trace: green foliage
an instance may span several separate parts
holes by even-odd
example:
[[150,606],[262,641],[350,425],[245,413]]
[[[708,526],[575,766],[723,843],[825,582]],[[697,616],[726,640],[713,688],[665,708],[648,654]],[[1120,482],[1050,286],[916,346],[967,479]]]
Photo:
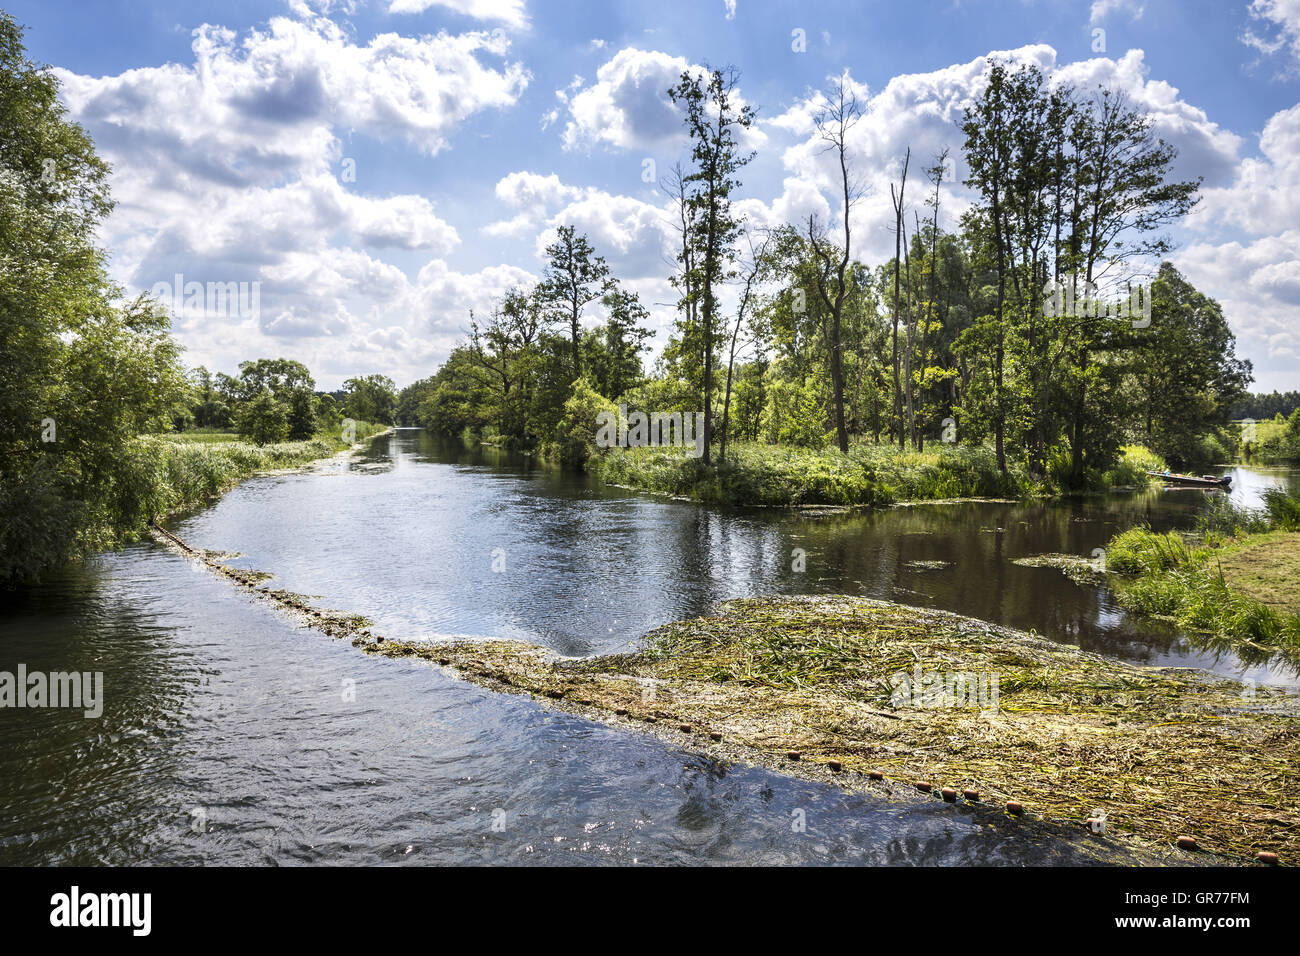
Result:
[[1300,496],[1278,488],[1269,488],[1264,493],[1264,502],[1272,527],[1284,531],[1300,531]]
[[1291,652],[1300,652],[1300,616],[1270,606],[1231,587],[1218,567],[1223,554],[1250,547],[1259,534],[1275,531],[1300,532],[1300,497],[1280,489],[1270,489],[1265,495],[1265,510],[1246,510],[1224,502],[1203,517],[1197,537],[1173,532],[1161,534],[1146,528],[1133,528],[1114,537],[1106,548],[1106,569],[1120,574],[1116,589],[1121,602],[1133,611],[1170,618],[1181,627],[1208,632],[1230,642],[1282,647]]
[[266,445],[285,440],[290,432],[289,409],[267,389],[256,396],[244,402],[236,413],[235,426],[239,434],[251,440],[258,445]]
[[367,421],[390,425],[394,422],[397,405],[397,395],[395,385],[388,376],[375,374],[349,379],[343,384],[346,395],[344,406],[347,416],[357,421]]
[[1144,487],[1151,482],[1148,472],[1164,472],[1168,467],[1164,459],[1144,446],[1130,444],[1122,447],[1116,464],[1104,472],[1099,479],[1091,481],[1093,487],[1104,489],[1123,487]]
[[1106,566],[1108,570],[1132,574],[1147,574],[1186,567],[1197,557],[1181,535],[1175,532],[1160,534],[1145,528],[1135,528],[1124,532],[1113,538],[1106,548]]
[[26,59],[20,31],[10,15],[0,12],[0,581],[34,578],[50,566],[114,544],[147,507],[148,465],[135,453],[136,434],[174,426],[186,388],[166,313],[144,297],[119,305],[121,293],[104,275],[104,253],[94,245],[96,227],[111,208],[106,169],[83,130],[66,118],[54,73]]
[[736,506],[880,505],[902,500],[931,500],[955,497],[1002,497],[1021,494],[1027,485],[1023,475],[1003,475],[990,450],[943,446],[927,452],[899,452],[890,446],[856,445],[846,455],[833,448],[819,450],[752,444],[737,444],[727,460],[711,469],[679,447],[652,447],[608,450],[590,461],[587,466],[608,483]]
[[597,419],[602,412],[613,414],[617,409],[612,402],[602,396],[584,380],[578,380],[574,385],[572,394],[563,406],[563,414],[555,430],[554,439],[543,449],[546,456],[567,465],[582,466],[599,451],[596,440],[599,429]]

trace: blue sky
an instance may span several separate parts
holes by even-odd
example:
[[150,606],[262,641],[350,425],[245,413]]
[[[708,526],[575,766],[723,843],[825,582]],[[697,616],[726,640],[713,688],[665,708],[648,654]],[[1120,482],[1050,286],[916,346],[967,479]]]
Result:
[[[1153,113],[1158,133],[1180,148],[1179,174],[1206,177],[1202,204],[1177,230],[1174,260],[1198,287],[1221,300],[1262,389],[1300,386],[1300,0],[1084,0],[971,0],[801,4],[753,0],[637,3],[446,0],[61,3],[6,0],[4,7],[26,26],[29,53],[59,69],[65,101],[113,165],[118,208],[104,230],[116,278],[131,290],[149,290],[181,273],[187,282],[260,282],[258,313],[234,316],[197,305],[183,310],[176,327],[190,363],[231,371],[242,358],[282,354],[304,360],[327,388],[354,373],[388,372],[402,385],[432,372],[467,326],[469,309],[484,310],[508,285],[530,282],[542,266],[538,254],[557,224],[575,222],[652,309],[662,339],[671,320],[667,201],[654,180],[684,154],[680,126],[662,92],[681,69],[707,64],[738,67],[741,96],[760,110],[741,206],[755,225],[839,211],[808,120],[828,77],[846,70],[869,106],[853,156],[872,193],[855,213],[864,261],[878,264],[892,251],[888,186],[908,145],[919,160],[961,141],[954,123],[992,53],[1039,64],[1065,82],[1116,87]],[[969,200],[963,186],[945,186],[950,225]]]

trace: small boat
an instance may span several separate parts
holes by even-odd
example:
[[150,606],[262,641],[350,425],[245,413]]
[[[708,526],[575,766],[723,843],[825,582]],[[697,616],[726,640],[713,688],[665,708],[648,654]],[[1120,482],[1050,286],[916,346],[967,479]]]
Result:
[[1212,488],[1228,488],[1231,483],[1231,477],[1227,476],[1221,477],[1211,475],[1197,476],[1166,472],[1160,472],[1148,471],[1147,474],[1166,483],[1185,486]]

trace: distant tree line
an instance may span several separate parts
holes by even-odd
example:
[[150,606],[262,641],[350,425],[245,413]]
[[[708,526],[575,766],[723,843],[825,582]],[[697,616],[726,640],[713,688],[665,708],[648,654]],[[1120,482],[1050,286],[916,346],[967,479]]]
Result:
[[280,358],[241,362],[238,377],[210,371],[201,365],[190,373],[186,387],[172,410],[171,426],[178,431],[190,428],[232,429],[259,444],[310,438],[320,431],[338,427],[344,418],[381,424],[394,424],[396,412],[396,389],[391,379],[381,374],[348,379],[337,392],[315,392],[315,381],[306,366],[295,360]]
[[1252,419],[1258,421],[1273,419],[1277,414],[1287,418],[1300,407],[1300,391],[1289,391],[1282,394],[1275,390],[1270,393],[1251,393],[1235,404],[1230,412],[1233,420]]

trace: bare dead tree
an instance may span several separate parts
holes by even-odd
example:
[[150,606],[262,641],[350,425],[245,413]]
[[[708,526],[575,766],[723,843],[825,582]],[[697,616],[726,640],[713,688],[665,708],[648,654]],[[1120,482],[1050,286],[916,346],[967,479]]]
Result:
[[837,440],[841,452],[848,451],[848,437],[844,409],[844,381],[842,343],[843,308],[849,291],[848,269],[852,254],[851,212],[866,192],[861,180],[855,176],[848,154],[848,135],[863,117],[863,108],[845,73],[831,82],[822,107],[814,117],[817,132],[826,145],[824,151],[832,151],[838,163],[843,217],[843,243],[837,251],[817,224],[815,215],[809,217],[807,230],[809,243],[817,261],[816,286],[827,312],[823,325],[823,333],[828,347]]

